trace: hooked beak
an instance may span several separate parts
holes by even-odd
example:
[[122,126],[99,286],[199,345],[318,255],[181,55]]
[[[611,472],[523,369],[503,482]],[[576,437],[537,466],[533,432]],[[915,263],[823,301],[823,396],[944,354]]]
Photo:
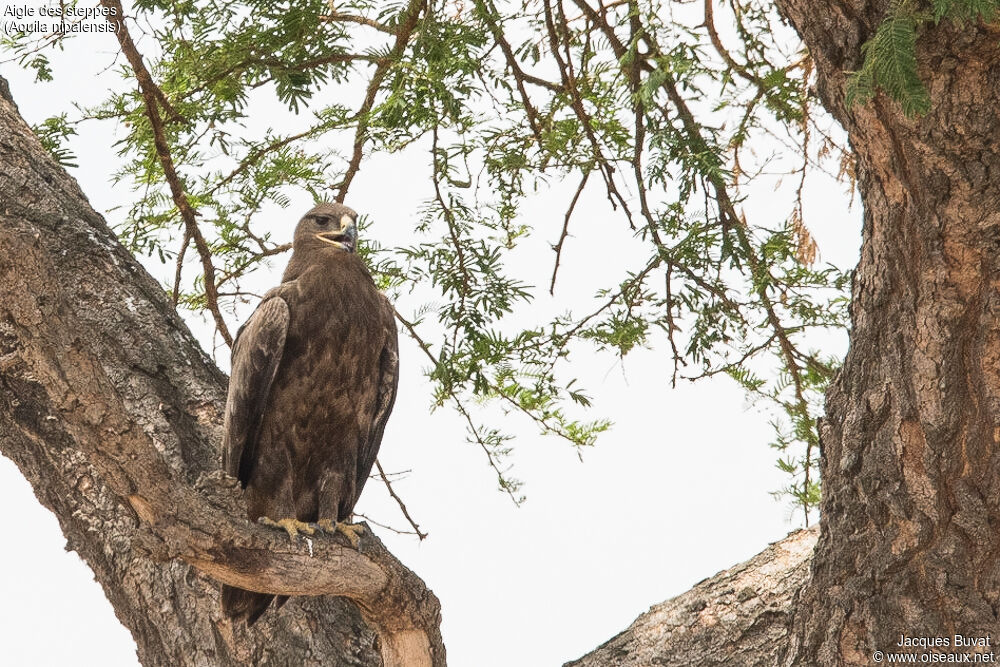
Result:
[[351,253],[355,252],[357,240],[357,230],[353,219],[348,215],[343,215],[340,221],[340,230],[336,231],[322,232],[314,235],[317,239]]

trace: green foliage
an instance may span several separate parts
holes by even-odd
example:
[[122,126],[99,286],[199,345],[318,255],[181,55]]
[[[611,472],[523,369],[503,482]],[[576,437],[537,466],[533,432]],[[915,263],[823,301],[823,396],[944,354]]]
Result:
[[[671,356],[675,380],[727,374],[775,415],[779,464],[793,479],[784,492],[807,513],[818,503],[816,418],[835,364],[806,347],[813,332],[844,328],[847,279],[835,268],[811,265],[800,200],[772,206],[762,219],[746,219],[743,198],[767,165],[800,177],[839,148],[828,136],[810,145],[819,125],[811,110],[810,65],[768,1],[741,0],[730,3],[729,51],[683,3],[650,0],[610,3],[600,14],[581,0],[383,2],[378,0],[279,2],[257,0],[137,1],[134,22],[146,31],[142,56],[156,86],[151,110],[136,84],[136,73],[121,65],[122,86],[76,120],[53,119],[37,130],[56,152],[76,122],[115,122],[120,126],[118,182],[132,189],[131,204],[118,234],[133,251],[175,263],[175,277],[166,287],[182,309],[214,309],[225,319],[235,304],[253,299],[246,281],[288,247],[274,243],[268,221],[301,199],[346,198],[359,167],[373,153],[425,154],[426,174],[406,175],[420,183],[423,200],[406,243],[387,243],[382,220],[365,229],[363,252],[382,288],[392,292],[405,332],[424,351],[435,404],[456,409],[497,475],[499,487],[519,502],[521,490],[506,461],[513,443],[507,430],[490,425],[492,405],[584,450],[611,426],[572,373],[572,358],[601,350],[622,358],[639,347],[654,347]],[[898,6],[893,22],[865,52],[873,63],[863,83],[873,89],[912,73],[912,39],[918,20]],[[616,276],[593,294],[575,294],[558,280],[561,261],[573,253],[572,236],[633,249],[609,259]],[[532,194],[565,184],[578,186],[555,221],[530,219],[522,213]],[[538,241],[558,239],[551,268],[518,265],[516,253]],[[18,38],[4,44],[24,64],[48,76],[39,46]],[[554,318],[537,312],[541,281],[574,305]],[[764,138],[779,135],[793,148],[784,155],[755,155]],[[205,264],[214,268],[215,304],[205,283]],[[940,16],[959,17],[959,2],[951,2]],[[155,145],[158,116],[167,153]],[[205,239],[203,248],[192,239],[192,226]],[[182,219],[184,205],[196,213],[192,221]],[[178,174],[170,184],[165,162]]]
[[967,22],[974,22],[980,19],[988,23],[995,20],[1000,4],[997,0],[932,0],[933,11],[932,18],[936,24],[943,19],[948,19],[960,24]]
[[924,113],[929,109],[930,101],[928,92],[918,74],[916,56],[916,32],[920,21],[910,2],[897,1],[892,4],[886,17],[878,27],[875,36],[862,46],[864,66],[850,78],[847,93],[847,105],[867,102],[873,97],[877,89],[881,88],[901,105],[905,114],[911,116]]
[[[58,43],[58,40],[40,44],[36,44],[31,41],[31,33],[24,31],[19,32],[11,30],[0,35],[0,51],[14,54],[14,59],[21,66],[34,71],[37,82],[47,82],[53,79],[50,61],[43,49]],[[11,22],[11,26],[17,25]]]
[[944,18],[958,24],[980,20],[990,22],[994,20],[1000,5],[1000,0],[932,0],[928,3],[911,0],[893,0],[885,17],[876,30],[875,35],[862,46],[863,66],[848,79],[846,99],[848,105],[868,102],[880,88],[900,104],[905,114],[911,117],[928,112],[930,105],[930,96],[918,72],[916,48],[918,31],[924,25],[931,22],[938,25]]
[[68,123],[66,113],[48,118],[40,124],[33,126],[32,129],[44,147],[61,166],[68,167],[74,167],[78,166],[75,162],[76,157],[70,149],[64,143],[67,138],[77,134],[76,129]]

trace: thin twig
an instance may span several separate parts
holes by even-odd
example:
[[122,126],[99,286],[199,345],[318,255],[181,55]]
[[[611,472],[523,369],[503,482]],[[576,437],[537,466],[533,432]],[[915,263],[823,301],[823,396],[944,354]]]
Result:
[[751,72],[743,65],[736,61],[722,43],[714,24],[714,15],[713,0],[704,0],[704,25],[709,35],[710,40],[717,52],[731,69],[739,74],[746,79],[762,87],[762,82]]
[[[370,55],[339,53],[310,61],[288,65],[275,58],[264,58],[252,56],[235,63],[211,77],[198,86],[186,92],[185,97],[190,98],[206,90],[211,89],[214,84],[227,79],[237,77],[236,72],[249,67],[255,65],[271,70],[281,68],[286,70],[291,69],[302,71],[311,67],[316,67],[329,64],[350,64],[356,62],[374,63],[378,60]],[[273,80],[273,77],[267,77],[256,82],[252,87],[258,87]]]
[[568,230],[570,221],[572,214],[589,178],[590,170],[585,168],[584,174],[566,212],[562,229],[561,234],[557,243],[553,248],[556,255],[550,283],[550,295],[554,295],[554,288],[559,267],[564,242],[568,235]]
[[398,29],[376,21],[366,17],[335,12],[328,15],[322,15],[318,17],[321,21],[335,22],[353,23],[370,27],[387,34],[394,35],[398,34]]
[[251,151],[241,162],[238,167],[216,183],[208,192],[207,195],[212,195],[231,181],[237,176],[254,164],[267,154],[279,149],[297,140],[318,132],[323,127],[322,125],[310,129],[306,131],[277,140],[266,146],[257,148]]
[[178,304],[184,257],[191,238],[189,231],[185,227],[185,231],[181,247],[177,255],[172,298],[172,305],[176,308]]
[[564,90],[561,86],[524,72],[502,30],[498,24],[499,16],[493,3],[480,0],[477,3],[485,16],[489,30],[504,56],[505,60],[513,75],[531,128],[539,147],[542,147],[541,125],[538,112],[526,90],[525,83],[530,83],[547,89],[557,94]]
[[[811,73],[811,60],[803,70],[802,87],[802,119],[801,123],[802,141],[801,155],[802,159],[801,172],[795,195],[795,215],[793,219],[793,230],[796,236],[797,246],[796,253],[799,261],[805,264],[812,264],[816,259],[818,247],[805,224],[804,209],[804,187],[810,162],[809,152],[810,148],[810,115],[808,89],[808,80]],[[811,449],[807,447],[807,464],[810,459]],[[805,480],[808,482],[808,473]]]
[[421,541],[427,537],[427,534],[421,531],[418,525],[410,515],[406,506],[402,500],[395,492],[388,477],[384,471],[380,462],[376,459],[376,465],[378,472],[390,495],[397,503],[402,513],[414,530],[414,534],[416,534]]
[[401,535],[417,535],[421,540],[427,535],[421,535],[413,531],[403,530],[399,529],[387,524],[375,520],[369,516],[362,513],[354,512],[353,516],[361,519],[369,523],[379,527]]

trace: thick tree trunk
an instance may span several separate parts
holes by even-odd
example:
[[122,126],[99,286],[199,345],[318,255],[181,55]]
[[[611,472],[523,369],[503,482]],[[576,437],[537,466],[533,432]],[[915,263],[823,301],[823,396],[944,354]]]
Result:
[[865,208],[862,254],[853,283],[851,347],[844,366],[828,396],[826,417],[822,423],[823,475],[822,529],[812,567],[812,577],[799,600],[789,665],[871,665],[874,651],[892,651],[902,636],[949,638],[954,652],[954,636],[998,636],[1000,601],[1000,448],[1000,113],[1000,31],[995,25],[929,26],[918,40],[919,66],[934,103],[930,114],[909,120],[882,94],[869,105],[844,108],[845,72],[859,68],[861,44],[872,35],[890,2],[778,0],[778,5],[800,33],[815,61],[821,98],[846,129],[858,161],[859,184]]
[[[202,352],[167,301],[162,290],[118,242],[69,176],[52,161],[17,113],[0,78],[0,450],[21,468],[41,502],[56,514],[70,546],[90,565],[122,622],[132,631],[143,665],[434,665],[445,665],[437,599],[369,533],[357,552],[330,536],[295,544],[278,532],[245,523],[245,509],[233,485],[217,471],[226,379]],[[268,613],[249,631],[220,617],[218,580],[258,591],[298,595],[277,613]],[[324,593],[349,596],[354,603]]]

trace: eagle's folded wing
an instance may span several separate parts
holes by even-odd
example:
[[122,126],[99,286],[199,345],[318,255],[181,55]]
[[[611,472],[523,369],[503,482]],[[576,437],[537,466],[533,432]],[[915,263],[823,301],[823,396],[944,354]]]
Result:
[[236,477],[245,485],[249,479],[255,459],[256,442],[261,419],[271,387],[284,351],[289,319],[289,307],[285,300],[278,296],[265,297],[239,332],[233,346],[232,365],[225,418],[225,439],[223,445],[223,466],[227,473]]
[[384,320],[386,329],[386,341],[380,356],[379,367],[379,384],[376,396],[374,413],[367,439],[361,443],[357,461],[358,468],[357,472],[356,495],[359,496],[375,462],[389,415],[393,407],[397,392],[399,373],[398,341],[393,308],[387,299],[382,298]]

